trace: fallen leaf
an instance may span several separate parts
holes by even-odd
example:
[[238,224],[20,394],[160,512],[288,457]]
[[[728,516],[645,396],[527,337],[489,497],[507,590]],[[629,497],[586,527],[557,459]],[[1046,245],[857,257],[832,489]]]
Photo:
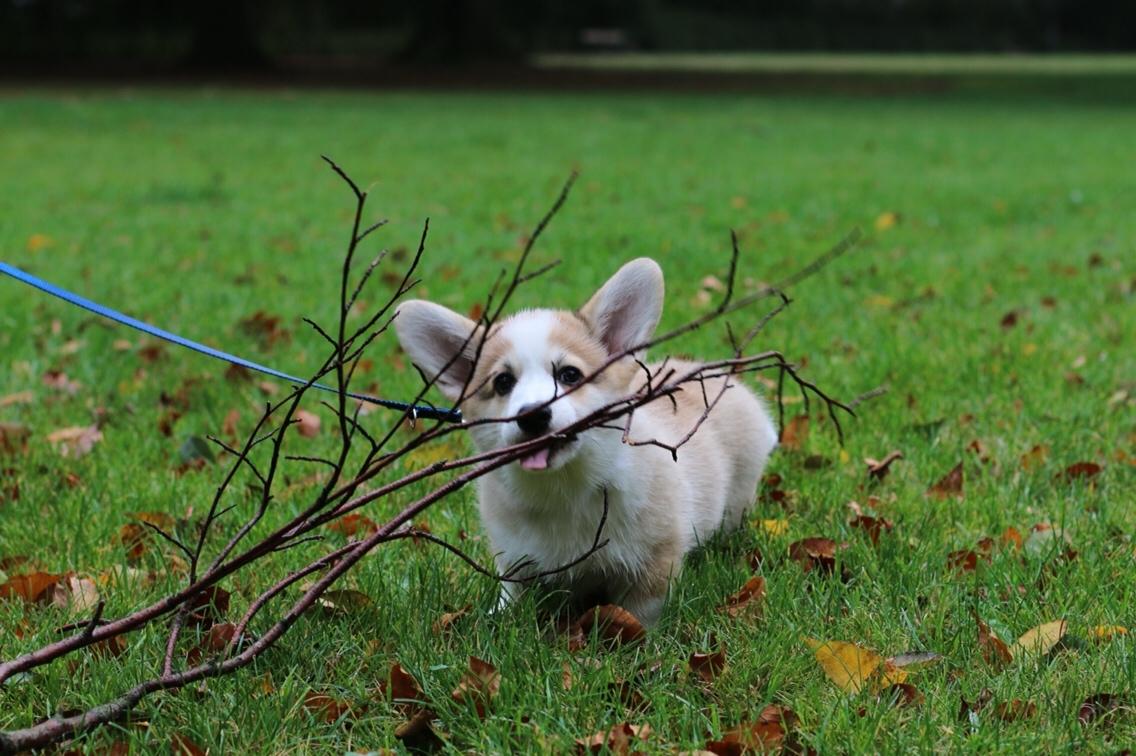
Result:
[[897,668],[920,668],[937,662],[942,658],[940,654],[933,652],[908,652],[903,654],[899,654],[888,658],[886,662]]
[[741,616],[761,617],[766,591],[766,582],[763,576],[754,576],[749,578],[740,590],[727,598],[719,610],[734,618]]
[[335,698],[327,694],[310,691],[305,694],[303,707],[316,718],[328,724],[337,722],[342,718],[352,718],[357,715],[352,705],[347,701]]
[[319,434],[321,426],[321,420],[319,416],[313,413],[303,410],[297,410],[294,415],[297,431],[301,436],[308,437],[314,437]]
[[893,527],[893,523],[887,519],[861,515],[852,519],[849,523],[851,527],[862,529],[868,534],[869,539],[874,546],[878,545],[881,532],[887,532],[891,531]]
[[225,651],[236,634],[236,625],[232,623],[219,623],[211,626],[200,643],[192,648],[187,655],[187,663],[191,666],[196,666],[209,655],[218,654]]
[[1033,628],[1022,635],[1009,650],[1012,657],[1016,659],[1028,656],[1042,656],[1049,653],[1065,635],[1067,628],[1067,622],[1063,620],[1048,622]]
[[868,468],[867,472],[870,479],[879,480],[883,480],[889,472],[891,464],[898,460],[903,459],[903,455],[901,451],[893,450],[886,455],[882,460],[877,460],[873,458],[865,458],[864,461]]
[[228,611],[230,603],[230,593],[216,584],[205,588],[188,600],[187,605],[189,609],[188,622],[204,627],[208,627],[222,620]]
[[899,215],[892,211],[885,211],[878,215],[874,224],[877,231],[881,232],[886,231],[894,227],[899,222]]
[[607,730],[602,730],[587,738],[576,738],[577,752],[582,753],[610,753],[622,756],[640,752],[635,744],[646,740],[651,731],[648,725],[632,725],[628,723],[624,723]]
[[374,521],[358,513],[352,512],[336,519],[327,525],[328,529],[340,533],[349,538],[361,534],[369,535],[377,532],[378,526]]
[[1092,630],[1092,635],[1095,641],[1099,642],[1103,642],[1111,640],[1116,637],[1123,636],[1128,634],[1128,630],[1125,626],[1111,625],[1097,625]]
[[45,234],[39,233],[35,233],[28,237],[26,245],[27,252],[37,252],[42,249],[49,247],[54,243],[51,237]]
[[744,723],[724,732],[722,739],[709,741],[705,745],[705,750],[714,754],[734,756],[741,754],[774,752],[786,745],[787,736],[796,728],[798,720],[794,712],[786,707],[768,705],[763,710],[756,721]]
[[25,603],[43,603],[51,600],[51,589],[67,575],[42,572],[10,576],[6,583],[0,584],[0,600],[22,599]]
[[75,614],[89,612],[97,606],[100,600],[100,596],[94,581],[89,578],[72,575],[68,575],[63,577],[51,587],[51,594],[50,603],[54,606],[65,609]]
[[432,629],[435,635],[440,635],[452,629],[455,623],[463,617],[470,613],[473,605],[467,604],[455,611],[443,613],[433,624]]
[[948,473],[928,490],[927,493],[931,497],[942,500],[952,497],[958,499],[963,499],[963,485],[964,481],[963,466],[960,462]]
[[779,536],[785,534],[789,528],[789,522],[785,519],[763,519],[760,521],[761,529],[771,536]]
[[1014,700],[997,703],[994,709],[995,716],[1002,721],[1008,722],[1031,718],[1035,716],[1037,709],[1036,704],[1031,701],[1025,701],[1018,699],[1012,699]]
[[244,333],[257,339],[263,348],[268,349],[274,346],[277,342],[289,340],[291,335],[287,330],[281,327],[281,318],[275,315],[271,315],[262,311],[257,311],[252,315],[239,321],[239,327]]
[[922,705],[925,700],[924,695],[916,688],[910,684],[901,682],[892,684],[880,690],[879,697],[882,700],[890,700],[893,705],[901,707],[912,707]]
[[[812,537],[792,542],[788,548],[788,557],[797,562],[806,573],[816,568],[831,575],[835,570],[835,556],[838,549],[836,542],[831,539],[818,537]],[[838,548],[843,549],[846,545],[842,545]]]
[[0,422],[0,452],[11,454],[22,452],[26,447],[26,442],[30,435],[30,430],[22,424],[9,422]]
[[82,389],[82,384],[69,378],[66,374],[61,371],[55,370],[47,370],[42,377],[42,381],[45,386],[72,396],[78,393]]
[[320,607],[329,615],[347,615],[361,610],[371,605],[371,598],[360,591],[351,589],[326,590],[316,601],[316,605]]
[[94,445],[102,440],[103,436],[98,426],[77,426],[64,428],[48,434],[47,439],[61,456],[77,458],[84,456],[92,451]]
[[489,705],[492,700],[498,693],[501,681],[501,676],[497,669],[491,664],[474,656],[469,656],[468,669],[451,695],[452,700],[459,704],[473,704],[480,719],[484,719]]
[[[718,649],[711,653],[702,653],[696,652],[691,654],[688,660],[689,668],[706,683],[710,683],[724,671],[726,663],[725,645],[720,645]],[[711,645],[716,645],[716,640],[711,636]]]
[[1069,466],[1063,470],[1059,477],[1066,481],[1071,481],[1081,479],[1090,479],[1098,475],[1102,469],[1100,465],[1093,462],[1078,462]]
[[235,409],[231,409],[226,414],[222,422],[221,435],[228,437],[234,437],[238,434],[237,424],[239,421],[240,415],[239,411]]
[[207,756],[208,751],[187,736],[183,735],[179,733],[175,733],[171,738],[170,751],[172,756]]
[[587,611],[574,625],[575,634],[585,638],[594,626],[598,627],[598,634],[602,640],[617,644],[632,644],[640,641],[646,636],[646,631],[638,619],[628,611],[620,606],[610,604],[595,607]]
[[780,436],[780,445],[783,449],[795,451],[800,450],[808,437],[809,427],[809,415],[797,415],[791,419],[782,430]]
[[959,572],[971,572],[975,571],[980,560],[982,561],[989,562],[990,558],[988,554],[981,554],[969,549],[965,549],[952,552],[947,555],[947,566]]
[[0,397],[0,408],[18,404],[29,404],[33,402],[35,398],[34,391],[26,390]]
[[1012,328],[1017,324],[1019,316],[1017,310],[1011,310],[1002,317],[1000,321],[1001,327],[1005,330]]
[[1049,450],[1049,446],[1039,444],[1034,446],[1028,451],[1021,455],[1020,462],[1021,468],[1026,471],[1034,470],[1043,466],[1047,461]]
[[883,661],[879,655],[868,649],[847,641],[822,641],[804,637],[804,642],[814,651],[815,658],[828,678],[842,690],[851,693],[859,693],[876,673]]
[[1081,703],[1078,712],[1078,720],[1082,726],[1087,726],[1098,720],[1113,717],[1126,707],[1121,698],[1115,694],[1099,693],[1088,697]]
[[1023,538],[1019,531],[1010,525],[1002,534],[1000,539],[1004,546],[1012,544],[1016,550],[1022,550],[1024,543]]
[[1002,667],[1012,662],[1013,656],[1007,644],[991,632],[989,626],[980,619],[976,612],[972,611],[972,615],[976,623],[978,634],[978,644],[984,660],[993,667]]

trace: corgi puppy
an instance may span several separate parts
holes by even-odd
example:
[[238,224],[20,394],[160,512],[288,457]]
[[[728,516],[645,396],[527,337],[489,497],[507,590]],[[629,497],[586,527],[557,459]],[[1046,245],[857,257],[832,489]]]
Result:
[[[608,513],[602,536],[610,542],[577,565],[546,579],[580,597],[602,595],[607,602],[618,603],[648,626],[659,618],[671,581],[679,575],[685,554],[722,529],[742,524],[778,435],[765,404],[733,376],[705,380],[705,395],[698,382],[687,383],[672,398],[663,396],[634,410],[628,440],[622,427],[596,427],[555,440],[550,445],[479,478],[479,511],[502,572],[525,560],[529,576],[571,563],[592,547],[607,496]],[[488,452],[555,432],[644,387],[647,376],[631,354],[585,380],[612,358],[650,340],[664,308],[663,272],[652,259],[640,258],[626,264],[578,310],[528,309],[495,323],[474,360],[481,337],[478,324],[440,305],[418,300],[402,304],[394,321],[398,339],[412,360],[452,402],[469,386],[461,408],[466,420],[502,419],[470,427],[477,448]],[[730,384],[696,433],[677,451],[677,462],[668,449],[625,441],[652,439],[675,445],[692,429],[726,380]],[[503,581],[502,604],[512,599],[523,584]],[[665,364],[683,376],[698,365],[671,360]]]

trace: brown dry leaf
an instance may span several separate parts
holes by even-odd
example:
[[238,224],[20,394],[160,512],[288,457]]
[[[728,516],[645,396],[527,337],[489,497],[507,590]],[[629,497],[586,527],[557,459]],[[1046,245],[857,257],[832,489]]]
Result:
[[95,445],[104,438],[97,424],[90,426],[76,426],[60,429],[48,434],[47,439],[61,456],[78,458],[90,453]]
[[491,664],[474,656],[469,656],[468,669],[451,695],[452,700],[459,704],[468,704],[472,703],[475,707],[479,718],[484,719],[489,705],[500,689],[501,676],[497,669]]
[[607,730],[602,730],[587,738],[577,738],[576,743],[578,753],[598,753],[605,752],[624,756],[639,752],[637,747],[638,743],[646,740],[651,731],[649,725],[632,725],[628,723],[624,723]]
[[1024,701],[1020,699],[1014,699],[1007,702],[1006,701],[997,703],[994,708],[995,716],[999,719],[1006,722],[1032,718],[1036,715],[1037,707],[1035,703],[1031,701]]
[[240,329],[248,335],[257,339],[263,348],[267,349],[273,347],[278,341],[285,341],[290,339],[290,333],[280,325],[282,319],[278,316],[269,314],[262,311],[257,311],[253,315],[239,321]]
[[380,693],[393,703],[403,706],[413,706],[417,702],[423,700],[423,693],[415,678],[397,663],[393,663],[388,674],[388,679],[380,683]]
[[1059,477],[1065,481],[1082,480],[1090,479],[1098,475],[1102,469],[1101,465],[1093,462],[1087,462],[1083,461],[1072,464],[1063,470]]
[[947,563],[948,567],[959,572],[972,572],[976,570],[979,562],[982,561],[989,562],[990,558],[989,553],[981,553],[968,549],[953,551],[947,555]]
[[809,415],[799,415],[792,418],[781,431],[780,445],[783,449],[795,451],[801,449],[807,439],[809,431]]
[[1013,656],[1007,644],[991,632],[988,625],[981,620],[977,613],[972,610],[972,615],[976,623],[978,636],[978,644],[984,660],[993,667],[1002,667],[1012,662]]
[[1008,545],[1013,544],[1015,550],[1019,551],[1023,548],[1024,540],[1020,532],[1015,528],[1010,526],[1000,535],[1000,540],[1003,545]]
[[51,587],[50,603],[54,606],[66,609],[73,613],[85,613],[94,609],[100,601],[100,596],[94,581],[89,578],[72,575],[66,575]]
[[43,383],[50,388],[74,396],[82,387],[82,383],[69,379],[67,375],[61,371],[55,370],[50,370],[45,372],[42,378]]
[[893,527],[893,523],[887,519],[861,515],[850,520],[849,525],[854,528],[864,529],[873,545],[878,547],[881,532],[887,532],[891,531]]
[[6,407],[11,405],[20,404],[29,404],[33,402],[35,398],[34,391],[26,390],[0,397],[0,408]]
[[879,693],[879,698],[891,700],[895,706],[904,707],[913,707],[921,705],[925,702],[925,697],[917,688],[909,683],[895,683],[881,689]]
[[349,538],[360,534],[369,535],[375,533],[378,529],[377,524],[372,520],[358,513],[349,513],[327,524],[328,529],[340,533]]
[[468,614],[472,609],[472,604],[467,604],[455,611],[445,613],[433,623],[432,628],[434,634],[440,635],[452,629],[456,622]]
[[963,485],[964,481],[963,466],[960,462],[940,480],[927,490],[927,495],[940,500],[944,500],[950,498],[963,499]]
[[1092,637],[1097,642],[1105,642],[1117,637],[1127,635],[1129,630],[1124,626],[1112,625],[1097,625],[1092,630]]
[[208,751],[187,736],[176,733],[171,737],[171,756],[207,756]]
[[1124,702],[1117,694],[1099,693],[1088,697],[1081,703],[1078,712],[1078,720],[1082,726],[1086,726],[1098,720],[1113,717],[1126,707]]
[[172,531],[176,525],[176,521],[170,514],[160,511],[150,511],[148,512],[130,512],[127,516],[135,520],[148,523],[168,532]]
[[791,543],[788,548],[788,557],[799,564],[804,572],[809,572],[814,569],[818,569],[828,574],[833,574],[835,570],[835,556],[838,549],[844,549],[846,545],[838,545],[832,539],[817,537],[811,537]]
[[637,618],[624,608],[613,604],[592,607],[573,625],[573,636],[587,637],[594,626],[598,626],[598,634],[601,640],[615,644],[632,644],[643,640],[646,634],[645,629]]
[[27,574],[10,576],[7,582],[0,585],[0,600],[10,600],[18,598],[28,603],[40,603],[49,601],[53,598],[51,590],[59,581],[64,579],[68,575],[42,572],[36,572]]
[[206,588],[188,600],[187,605],[190,611],[187,622],[203,627],[208,627],[223,620],[229,609],[231,594],[215,584]]
[[353,718],[357,715],[354,708],[348,701],[335,698],[326,694],[310,691],[304,695],[303,707],[311,713],[317,719],[329,724],[334,723],[344,717]]
[[221,432],[223,436],[230,437],[235,437],[238,431],[237,424],[241,415],[237,409],[231,409],[226,414],[223,420]]
[[8,422],[0,422],[0,452],[4,453],[13,454],[23,451],[26,447],[26,442],[30,435],[30,430],[23,424]]
[[219,623],[212,626],[198,645],[190,649],[187,655],[187,663],[191,666],[195,666],[208,656],[223,652],[234,638],[236,631],[236,625],[232,623]]
[[1047,460],[1049,451],[1049,446],[1039,444],[1034,446],[1028,451],[1021,455],[1020,462],[1021,468],[1026,471],[1029,471],[1043,467]]
[[1049,653],[1065,635],[1067,628],[1067,623],[1064,619],[1045,623],[1033,628],[1022,635],[1009,650],[1012,657],[1016,659],[1028,656],[1043,656]]
[[127,642],[125,636],[119,635],[109,637],[93,644],[87,648],[93,655],[104,658],[118,658],[127,650]]
[[740,590],[727,598],[719,610],[734,618],[745,616],[756,618],[761,617],[766,591],[766,582],[763,576],[754,576],[749,578]]
[[794,712],[786,707],[768,705],[763,709],[757,721],[741,724],[723,733],[723,737],[719,740],[708,741],[704,747],[709,753],[732,756],[751,753],[765,753],[777,751],[786,745],[786,738],[797,725],[798,719]]
[[314,437],[319,434],[321,426],[321,420],[319,416],[305,410],[297,410],[294,415],[294,421],[296,425],[297,431],[301,436],[308,437]]
[[[726,654],[724,645],[720,645],[717,651],[710,653],[692,653],[688,660],[690,669],[706,683],[710,683],[723,672],[726,666]],[[712,635],[711,640],[712,646],[717,644],[716,640]]]
[[469,309],[467,312],[467,318],[476,322],[480,321],[484,313],[484,305],[480,302],[475,302]]
[[316,601],[316,605],[320,607],[329,615],[344,615],[356,612],[370,606],[372,602],[369,596],[357,590],[350,589],[326,590]]
[[859,693],[876,673],[883,661],[879,655],[869,649],[844,641],[822,641],[805,637],[804,641],[814,652],[815,658],[828,678],[845,692]]
[[889,472],[892,463],[903,458],[902,452],[897,450],[893,450],[880,460],[872,458],[865,458],[864,461],[868,468],[867,472],[870,479],[879,480],[883,480]]

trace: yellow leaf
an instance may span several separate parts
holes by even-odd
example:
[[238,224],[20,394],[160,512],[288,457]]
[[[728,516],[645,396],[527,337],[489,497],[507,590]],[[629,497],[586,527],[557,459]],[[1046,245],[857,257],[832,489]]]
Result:
[[1024,633],[1013,645],[1010,650],[1012,657],[1016,659],[1028,655],[1035,655],[1040,656],[1048,653],[1059,642],[1066,632],[1067,624],[1065,620],[1058,620],[1040,625]]
[[875,227],[877,231],[885,231],[895,226],[898,221],[898,214],[888,211],[880,214],[875,221]]
[[761,526],[764,531],[770,535],[775,536],[783,535],[788,531],[789,525],[788,521],[784,519],[762,519]]
[[869,307],[876,309],[889,309],[893,307],[895,303],[893,298],[886,296],[887,295],[874,294],[865,299],[864,304]]
[[872,651],[852,643],[843,641],[821,641],[804,637],[804,642],[815,651],[815,658],[828,678],[845,692],[859,693],[879,667],[882,661],[881,657]]
[[839,452],[839,459],[842,464],[845,464],[849,462],[851,458],[849,452],[842,448]]
[[881,691],[893,685],[898,685],[904,683],[908,676],[908,671],[885,660],[882,667],[879,669],[879,673],[873,680],[873,690],[877,692]]
[[36,252],[47,247],[51,246],[53,242],[52,238],[44,234],[39,233],[35,233],[28,238],[26,247],[29,252]]
[[1128,631],[1126,627],[1113,625],[1100,625],[1093,628],[1092,634],[1095,640],[1100,641],[1107,641],[1112,639],[1117,636],[1127,635]]

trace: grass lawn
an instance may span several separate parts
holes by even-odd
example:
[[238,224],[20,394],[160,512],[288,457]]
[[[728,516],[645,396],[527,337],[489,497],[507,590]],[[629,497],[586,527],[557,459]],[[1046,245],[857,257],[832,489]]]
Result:
[[[1136,107],[1089,97],[979,92],[895,95],[388,93],[187,89],[8,90],[0,94],[0,249],[4,260],[177,332],[302,375],[323,357],[319,340],[299,319],[332,320],[352,198],[318,156],[329,153],[371,190],[373,215],[391,219],[365,250],[414,248],[425,215],[432,221],[421,294],[465,312],[480,299],[574,167],[582,174],[570,200],[536,251],[535,263],[563,258],[563,266],[518,293],[517,305],[578,304],[624,260],[647,254],[662,263],[669,287],[664,327],[706,311],[701,280],[726,274],[730,228],[738,230],[748,285],[777,279],[859,226],[866,236],[855,252],[793,290],[794,305],[769,325],[760,343],[806,365],[805,375],[844,399],[886,383],[890,392],[862,406],[841,450],[830,424],[815,420],[799,447],[773,456],[784,497],[759,496],[752,527],[693,556],[660,623],[639,646],[570,652],[530,601],[491,616],[498,586],[437,548],[401,542],[379,549],[346,578],[371,604],[342,614],[311,613],[254,665],[232,676],[142,702],[139,723],[104,729],[75,743],[91,753],[123,740],[135,751],[164,749],[179,734],[219,754],[401,749],[393,733],[401,715],[374,692],[394,660],[415,676],[437,711],[445,747],[458,752],[571,751],[575,740],[620,723],[651,724],[647,751],[692,750],[777,702],[797,712],[801,740],[821,752],[961,750],[1004,753],[1118,750],[1136,741],[1132,712],[1080,724],[1080,702],[1099,692],[1136,696],[1134,636],[1094,641],[1095,626],[1136,626],[1135,499],[1136,461]],[[0,452],[0,551],[8,577],[37,569],[105,577],[129,562],[117,534],[137,511],[199,518],[223,472],[220,464],[176,475],[184,438],[220,433],[231,409],[243,435],[264,399],[256,384],[226,381],[224,365],[171,346],[156,356],[143,338],[7,280],[0,282],[0,398],[0,420],[30,429],[26,447]],[[154,673],[166,637],[158,627],[131,635],[120,657],[84,653],[39,669],[0,690],[0,728],[99,703]],[[802,637],[855,642],[884,654],[934,650],[943,659],[909,676],[926,701],[910,708],[837,688],[820,669]],[[1066,618],[1068,635],[1052,653],[995,668],[982,661],[973,610],[1007,643],[1039,623]],[[73,618],[66,610],[0,600],[0,658],[37,647]],[[111,617],[161,595],[181,577],[156,542],[133,566],[155,572],[153,581],[99,583]],[[489,560],[469,490],[427,512],[428,527]],[[236,617],[272,576],[344,542],[336,532],[226,583]],[[394,398],[410,395],[418,382],[389,337],[378,342],[359,384]],[[486,719],[449,698],[472,654],[495,664],[503,680]],[[784,556],[789,543],[815,535],[850,544],[839,556],[848,580],[805,572]],[[751,576],[747,553],[761,549],[768,594],[761,620],[736,620],[714,610]],[[104,436],[85,457],[61,457],[46,436],[98,418]],[[280,522],[314,491],[316,468],[295,464],[268,519]],[[725,646],[728,666],[708,685],[688,671],[689,654]],[[849,523],[851,500],[895,523],[876,545]],[[729,350],[721,328],[689,335],[674,350],[709,357]],[[311,690],[354,704],[356,713],[334,721],[303,706]],[[947,557],[991,536],[996,544],[973,572],[951,569]],[[961,461],[963,497],[938,500],[924,492]],[[281,318],[275,341],[240,325],[257,310]],[[322,434],[292,440],[297,454],[334,449],[326,412]],[[870,482],[863,458],[904,452],[881,482]],[[473,611],[440,636],[431,627],[442,614],[470,604]],[[1097,477],[1066,481],[1060,472],[1083,460],[1102,465]],[[968,720],[958,710],[989,688],[993,701]],[[1036,705],[1033,717],[1000,719],[1016,698]],[[375,521],[400,509],[410,493],[367,512]],[[1021,551],[1000,539],[1011,526],[1029,540]],[[392,418],[376,412],[365,420],[380,429]]]

